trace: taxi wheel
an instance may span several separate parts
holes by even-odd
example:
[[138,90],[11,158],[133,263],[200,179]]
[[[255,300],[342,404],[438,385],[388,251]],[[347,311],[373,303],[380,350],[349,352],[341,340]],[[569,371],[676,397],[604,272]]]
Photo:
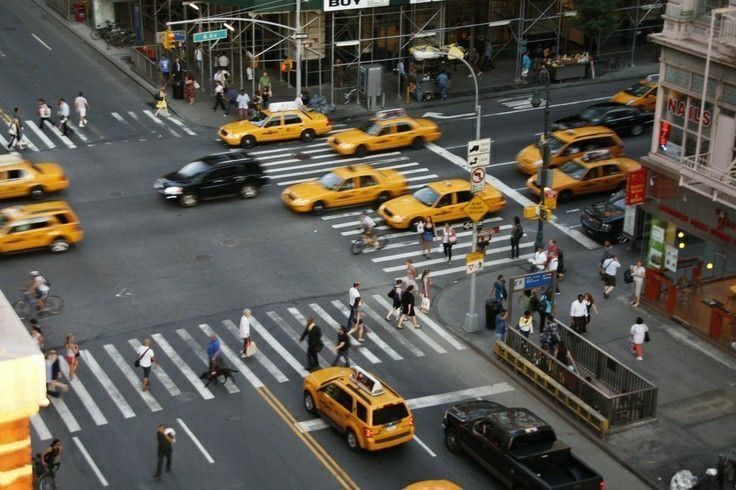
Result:
[[240,146],[244,148],[250,148],[254,147],[256,143],[256,139],[251,135],[247,135],[241,139]]
[[251,184],[244,184],[240,189],[240,197],[244,199],[248,199],[256,197],[258,194],[258,190],[256,186]]
[[300,136],[301,141],[305,142],[309,142],[313,141],[316,135],[314,130],[310,129],[303,130]]
[[348,429],[345,436],[346,442],[348,446],[351,450],[357,451],[361,449],[360,444],[358,438],[356,434],[352,429]]
[[460,446],[457,432],[453,429],[448,429],[445,434],[445,442],[448,449],[454,454],[459,454],[463,451]]
[[356,157],[361,158],[366,156],[367,152],[367,148],[363,145],[359,145],[356,149],[354,155]]
[[415,137],[413,141],[412,142],[411,147],[416,150],[421,149],[424,145],[424,139],[421,137]]
[[325,203],[322,201],[316,201],[313,206],[312,211],[314,215],[320,215],[325,209]]
[[60,253],[64,252],[68,250],[70,246],[69,242],[65,239],[60,237],[60,238],[55,238],[50,247],[51,252],[56,253]]
[[643,132],[643,126],[638,124],[633,126],[630,130],[630,135],[633,136],[638,136],[642,134]]
[[305,390],[304,393],[304,406],[305,408],[310,414],[317,415],[317,411],[314,402],[314,400],[310,392]]
[[35,186],[31,188],[30,193],[32,199],[37,200],[42,198],[44,194],[44,190],[42,186]]
[[186,193],[188,194],[185,194],[180,197],[179,204],[183,207],[187,208],[192,207],[197,205],[198,201],[197,196],[191,193]]
[[571,191],[567,190],[560,192],[558,196],[558,201],[561,203],[566,203],[571,201],[573,197],[573,195]]

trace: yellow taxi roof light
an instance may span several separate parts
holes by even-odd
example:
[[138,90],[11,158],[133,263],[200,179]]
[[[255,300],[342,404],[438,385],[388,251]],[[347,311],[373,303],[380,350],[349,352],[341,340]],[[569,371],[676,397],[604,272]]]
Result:
[[375,115],[375,119],[379,121],[383,121],[389,119],[403,117],[407,116],[405,109],[401,108],[397,108],[393,109],[389,109],[377,111]]
[[360,388],[367,392],[372,396],[379,396],[384,394],[383,386],[379,380],[358,366],[354,366],[349,379]]

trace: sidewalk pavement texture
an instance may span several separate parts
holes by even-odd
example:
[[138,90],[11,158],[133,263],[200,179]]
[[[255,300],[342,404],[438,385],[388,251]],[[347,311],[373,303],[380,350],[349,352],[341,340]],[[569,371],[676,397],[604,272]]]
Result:
[[[600,438],[581,423],[576,423],[582,432],[586,432],[609,454],[655,488],[668,488],[671,477],[679,470],[688,469],[701,476],[707,468],[716,467],[718,454],[724,450],[736,448],[736,356],[719,348],[642,303],[637,309],[630,305],[634,285],[624,284],[623,271],[639,257],[621,244],[614,248],[622,265],[615,290],[609,300],[603,298],[598,267],[603,252],[599,249],[565,255],[566,271],[564,279],[558,283],[562,294],[556,296],[558,318],[564,323],[570,324],[569,307],[579,293],[590,292],[596,301],[600,314],[594,314],[588,327],[588,339],[658,387],[657,420]],[[486,270],[479,274],[476,303],[482,330],[476,333],[465,333],[463,325],[469,301],[469,279],[459,280],[442,287],[432,300],[432,315],[498,366],[505,366],[493,353],[493,332],[485,328],[484,302],[492,293],[492,285],[498,275],[503,274],[510,285],[510,278],[529,272],[527,259],[523,257],[514,266],[495,270]],[[651,342],[645,344],[644,360],[638,363],[630,352],[629,331],[637,316],[641,316],[650,329]],[[521,313],[516,293],[513,314],[508,326],[515,325]],[[556,411],[566,411],[530,384],[522,384],[553,404]],[[539,332],[535,331],[531,340],[539,344]]]
[[[158,90],[157,86],[134,71],[130,59],[130,48],[109,47],[103,39],[93,40],[90,36],[90,27],[85,24],[66,19],[46,4],[44,0],[35,0],[37,4],[134,81],[150,92],[150,103],[154,104],[153,96]],[[392,72],[385,73],[386,107],[402,107],[413,112],[435,111],[445,107],[449,108],[459,103],[474,102],[473,82],[461,68],[452,72],[452,80],[447,101],[436,99],[425,102],[412,102],[407,104],[404,98],[397,98],[397,76]],[[184,100],[175,100],[171,96],[167,98],[169,110],[190,123],[218,129],[222,124],[235,120],[236,115],[224,117],[222,111],[213,112],[214,98],[206,83],[197,92],[196,103],[190,105]],[[532,94],[533,85],[524,85],[515,82],[514,60],[498,60],[494,70],[483,72],[478,79],[479,87],[479,98],[484,99],[501,95]],[[553,84],[551,89],[555,91],[574,86],[595,84],[600,81],[639,79],[659,71],[659,65],[645,60],[634,67],[628,67],[591,79]],[[356,104],[341,104],[339,100],[346,88],[335,88],[335,110],[330,116],[333,121],[346,121],[365,118],[373,114],[365,106]],[[279,79],[270,69],[274,92],[271,102],[294,100],[296,90]],[[322,85],[322,94],[330,98],[330,85]],[[319,94],[319,87],[309,87],[310,94]],[[247,85],[245,90],[252,96]],[[261,76],[259,70],[255,77]]]

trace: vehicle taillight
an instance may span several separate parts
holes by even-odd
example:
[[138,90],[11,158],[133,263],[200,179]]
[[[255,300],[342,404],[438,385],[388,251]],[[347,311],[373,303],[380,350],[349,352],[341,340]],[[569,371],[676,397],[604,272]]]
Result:
[[412,416],[414,415],[410,416],[409,420],[409,424],[410,426],[414,426],[414,416]]
[[332,126],[333,124],[332,120],[328,116],[327,120],[327,124],[328,126]]
[[373,433],[371,429],[369,428],[364,428],[363,431],[364,435],[366,438],[370,438],[373,437]]
[[606,485],[605,481],[601,481],[599,485],[599,490],[606,490]]

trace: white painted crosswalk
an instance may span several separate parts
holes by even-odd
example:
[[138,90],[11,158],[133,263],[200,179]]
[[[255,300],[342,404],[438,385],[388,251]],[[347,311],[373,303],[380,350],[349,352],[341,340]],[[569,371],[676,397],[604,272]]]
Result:
[[[175,410],[179,403],[198,399],[206,404],[219,397],[242,396],[243,392],[272,384],[291,382],[299,384],[308,373],[303,366],[306,360],[306,341],[299,341],[308,317],[314,317],[322,329],[324,348],[319,357],[322,366],[328,366],[333,359],[337,326],[345,324],[349,313],[347,303],[337,298],[325,298],[303,304],[277,305],[254,311],[251,320],[251,339],[256,343],[258,354],[247,359],[241,358],[242,342],[235,321],[229,318],[183,326],[134,338],[121,338],[113,342],[88,346],[80,351],[80,365],[69,384],[71,389],[59,397],[50,397],[51,404],[31,420],[34,436],[43,441],[58,436],[60,431],[73,433],[162,411]],[[364,297],[366,330],[364,343],[358,343],[355,336],[352,341],[351,361],[365,367],[387,363],[404,362],[424,358],[428,355],[445,355],[465,349],[452,333],[423,313],[420,318],[425,328],[399,330],[380,314],[390,306],[382,295],[366,292]],[[225,384],[210,384],[207,388],[198,374],[205,371],[208,363],[207,344],[210,334],[220,337],[223,361],[238,372]],[[142,391],[142,370],[134,367],[137,351],[146,336],[152,339],[150,344],[157,362],[153,364],[150,390]],[[69,372],[63,358],[60,362],[63,374]]]
[[[513,110],[518,110],[529,109],[533,107],[531,103],[531,97],[528,95],[510,98],[502,99],[498,100],[501,104]],[[544,99],[541,100],[541,106],[545,105],[544,104]]]

